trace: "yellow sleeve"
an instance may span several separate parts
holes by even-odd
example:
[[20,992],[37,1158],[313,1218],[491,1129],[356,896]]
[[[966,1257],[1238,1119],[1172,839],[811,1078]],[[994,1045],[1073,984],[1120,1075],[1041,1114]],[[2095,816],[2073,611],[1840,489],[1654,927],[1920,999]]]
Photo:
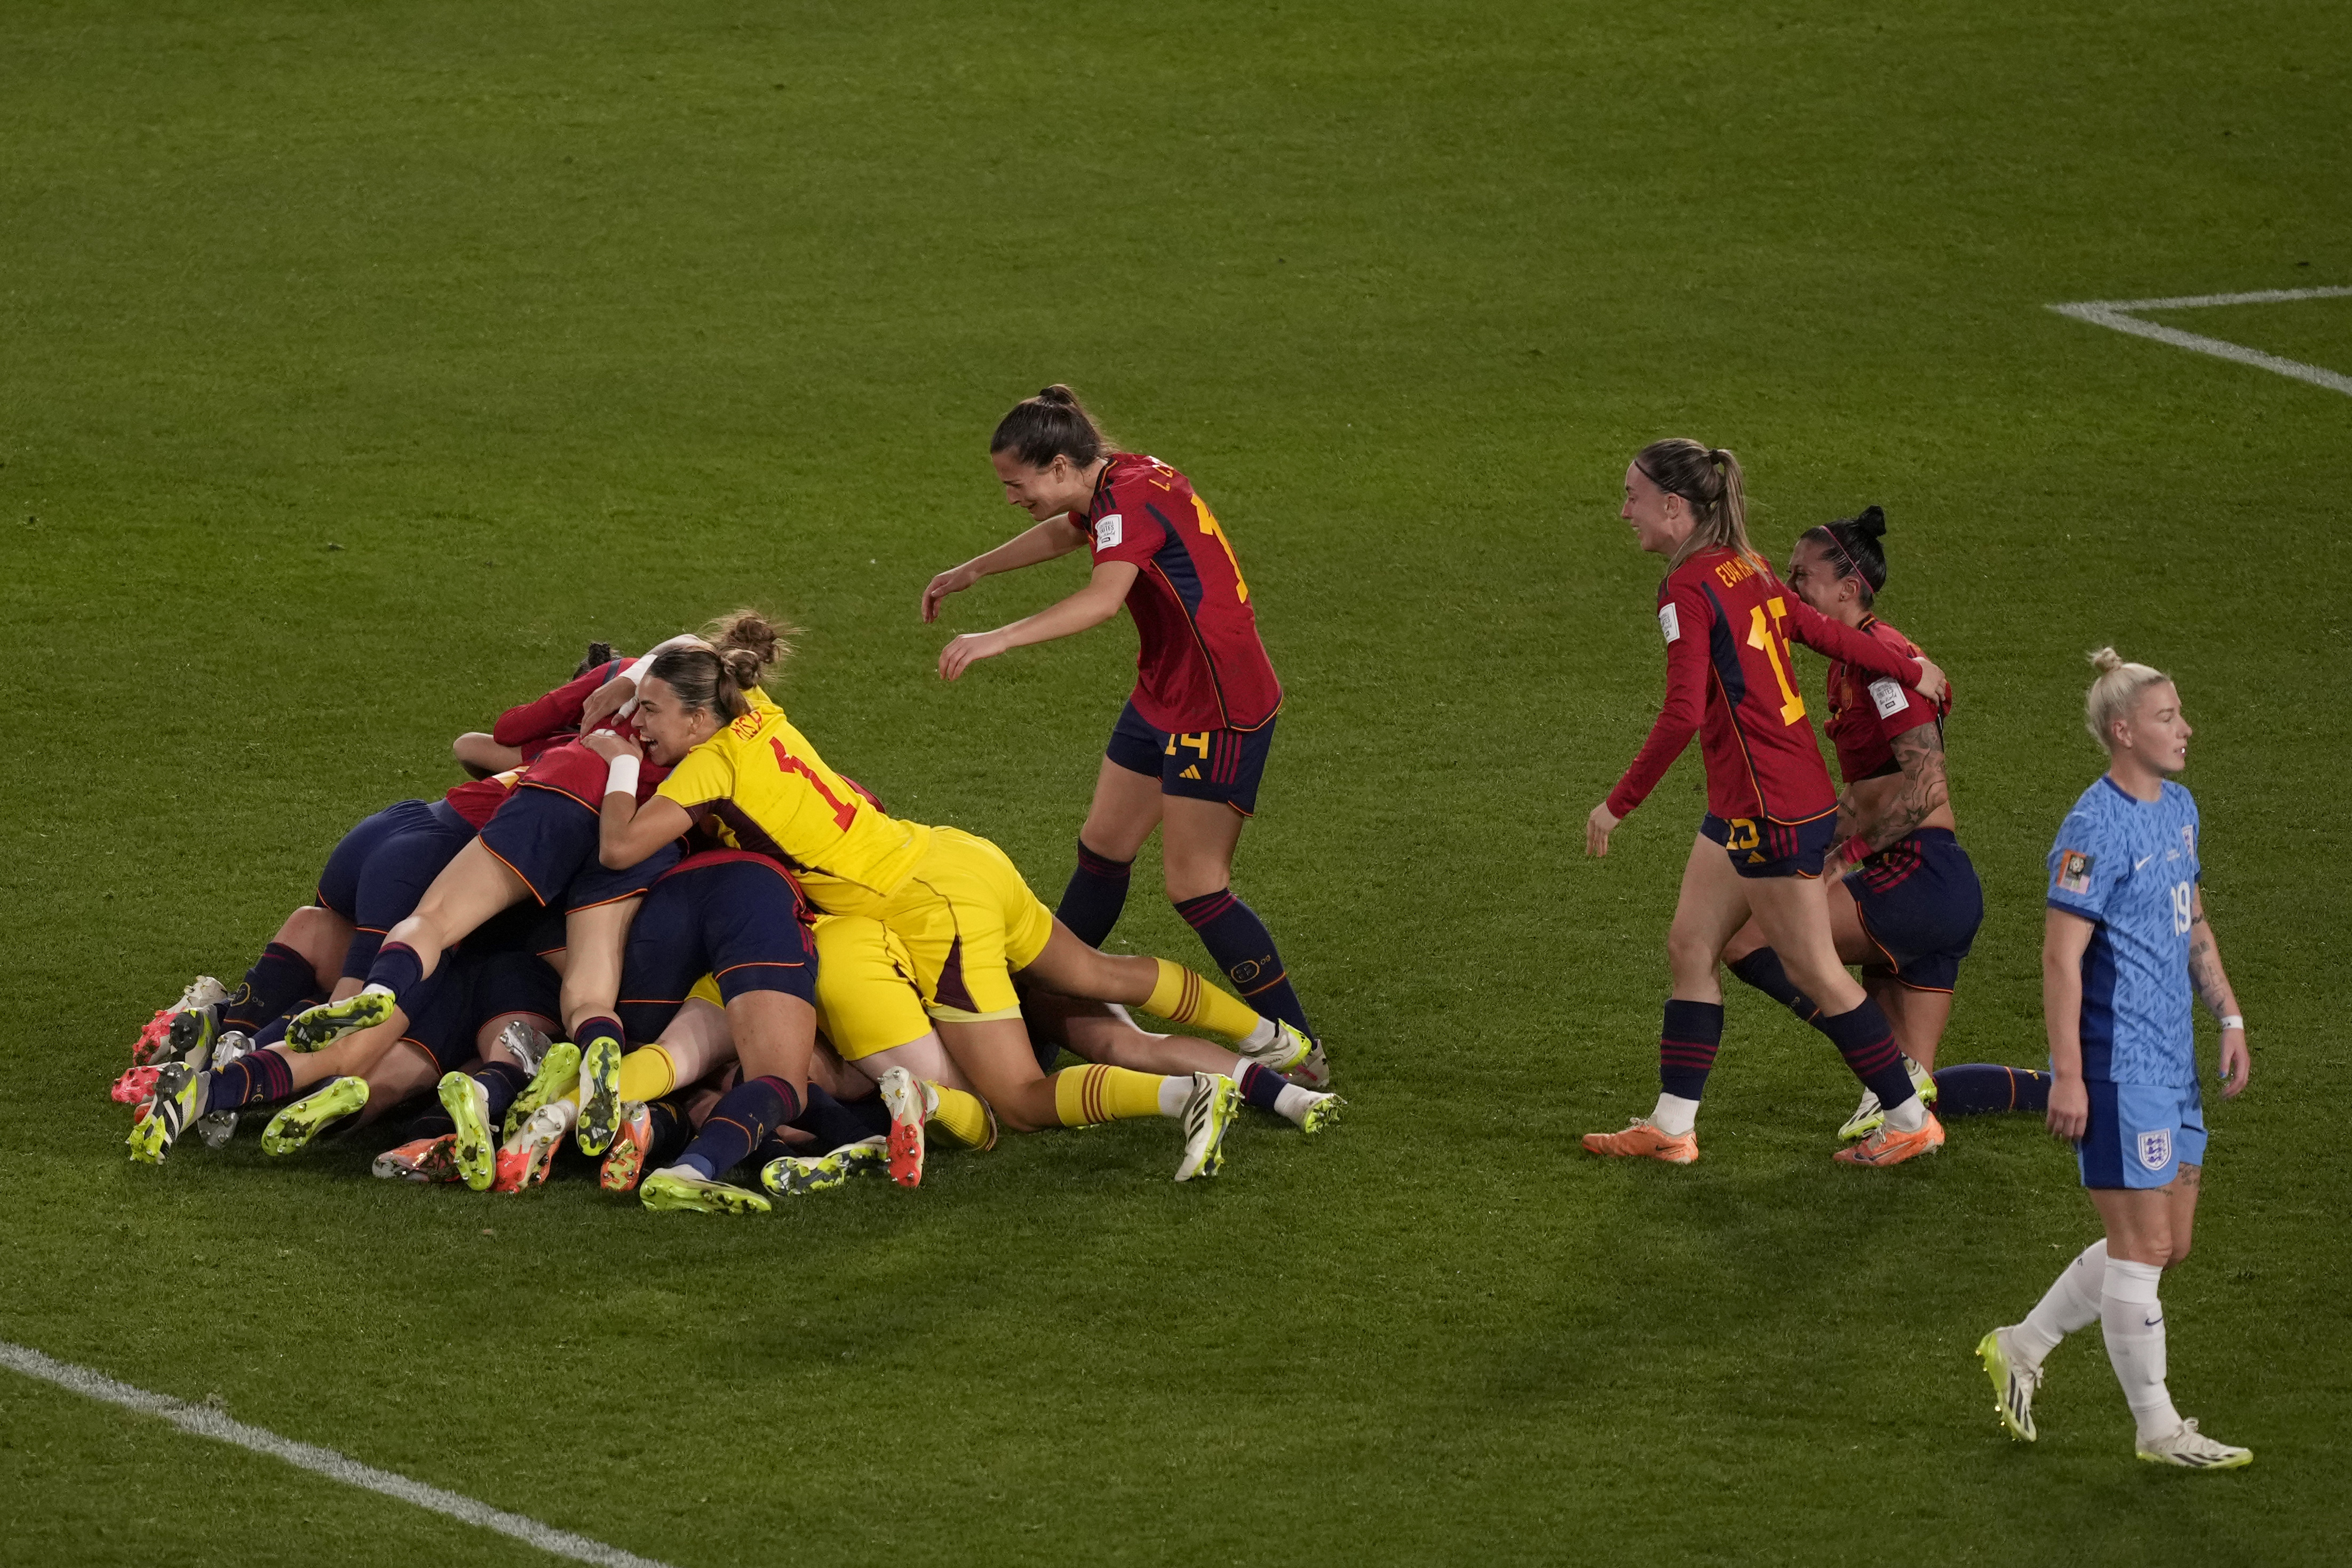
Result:
[[728,732],[723,732],[690,750],[656,789],[656,794],[689,810],[731,795],[733,786],[732,754],[722,746]]

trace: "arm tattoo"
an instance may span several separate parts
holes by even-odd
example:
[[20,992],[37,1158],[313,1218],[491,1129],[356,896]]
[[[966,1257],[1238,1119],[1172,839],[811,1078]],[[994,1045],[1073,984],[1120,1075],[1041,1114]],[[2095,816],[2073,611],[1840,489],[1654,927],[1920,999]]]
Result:
[[2231,1014],[2234,1000],[2220,960],[2217,943],[2200,911],[2193,920],[2188,963],[2192,981],[2200,998],[2217,1019]]
[[1938,727],[1933,723],[1916,727],[1893,740],[1892,748],[1903,772],[1904,786],[1874,818],[1857,821],[1855,829],[1874,851],[1883,849],[1905,837],[1949,800],[1942,741]]

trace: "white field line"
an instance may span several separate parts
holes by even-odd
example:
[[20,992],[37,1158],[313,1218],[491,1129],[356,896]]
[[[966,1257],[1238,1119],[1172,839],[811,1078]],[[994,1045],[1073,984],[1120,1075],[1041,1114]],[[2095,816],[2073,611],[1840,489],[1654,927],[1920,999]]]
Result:
[[2352,297],[2352,287],[2332,287],[2117,301],[2091,301],[2054,304],[2047,308],[2080,320],[2268,371],[2352,396],[2352,376],[2273,355],[2244,346],[2141,319],[2135,312],[2248,304],[2284,303],[2307,299]]
[[663,1568],[667,1565],[415,1480],[360,1463],[335,1451],[296,1441],[231,1419],[217,1410],[151,1393],[14,1343],[0,1341],[0,1364],[86,1396],[156,1416],[193,1434],[233,1444],[341,1482],[391,1497],[477,1527],[504,1534],[557,1556],[608,1568]]

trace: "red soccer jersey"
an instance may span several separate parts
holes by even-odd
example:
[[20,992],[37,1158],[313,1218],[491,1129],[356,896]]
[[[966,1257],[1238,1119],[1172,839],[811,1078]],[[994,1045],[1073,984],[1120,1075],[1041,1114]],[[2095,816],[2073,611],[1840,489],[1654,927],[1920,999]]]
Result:
[[1669,573],[1659,591],[1658,620],[1667,645],[1668,683],[1665,703],[1641,752],[1609,797],[1608,810],[1622,820],[1640,804],[1696,731],[1702,731],[1709,811],[1718,817],[1801,822],[1833,810],[1836,799],[1809,717],[1792,682],[1789,638],[1878,674],[1914,683],[1922,674],[1915,659],[1811,610],[1762,565],[1722,546],[1699,549]]
[[499,744],[522,749],[527,760],[551,745],[575,737],[588,698],[603,685],[625,671],[631,660],[619,658],[595,666],[537,699],[505,711],[493,727],[492,737]]
[[[592,811],[600,811],[609,765],[608,760],[577,740],[558,745],[541,754],[523,770],[517,787],[533,787],[555,790],[579,801]],[[641,807],[671,770],[648,758],[642,763],[635,799]],[[615,718],[600,726],[632,740],[639,739],[628,720]]]
[[[1933,704],[1894,679],[1858,669],[1843,660],[1832,660],[1827,677],[1828,719],[1825,727],[1835,749],[1843,779],[1848,783],[1900,771],[1891,746],[1892,740],[1925,724],[1939,725],[1951,707],[1952,695],[1948,687],[1938,703]],[[1897,630],[1871,615],[1857,628],[1903,655],[1916,655],[1919,649]]]
[[522,769],[514,769],[458,785],[446,792],[445,800],[464,820],[478,831],[504,802],[522,774]]
[[1150,456],[1120,453],[1110,459],[1080,526],[1089,534],[1095,561],[1129,561],[1139,570],[1125,602],[1139,633],[1139,680],[1130,698],[1144,720],[1159,730],[1181,733],[1257,728],[1276,715],[1282,690],[1257,632],[1248,591],[1229,538],[1181,474]]

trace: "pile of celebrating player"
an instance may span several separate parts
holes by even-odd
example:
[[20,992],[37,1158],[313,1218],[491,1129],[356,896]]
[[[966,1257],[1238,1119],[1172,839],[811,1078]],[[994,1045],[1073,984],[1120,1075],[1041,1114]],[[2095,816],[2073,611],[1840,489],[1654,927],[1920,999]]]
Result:
[[[1087,586],[1033,616],[948,643],[939,674],[1097,625],[1127,607],[1140,634],[1139,679],[1111,735],[1058,912],[1048,911],[994,843],[957,828],[910,823],[825,760],[761,686],[786,649],[781,626],[744,611],[631,661],[598,644],[571,681],[457,743],[473,779],[436,801],[401,801],[361,821],[234,991],[205,980],[148,1026],[116,1096],[138,1106],[131,1157],[159,1162],[190,1129],[217,1144],[247,1112],[272,1109],[262,1146],[275,1155],[433,1092],[377,1174],[514,1190],[543,1181],[568,1143],[648,1207],[743,1214],[874,1171],[919,1186],[930,1138],[981,1150],[1016,1132],[1160,1115],[1179,1124],[1178,1181],[1215,1174],[1244,1102],[1315,1132],[1338,1112],[1326,1059],[1265,923],[1231,889],[1232,859],[1265,767],[1282,697],[1229,537],[1181,473],[1111,444],[1066,387],[1017,404],[990,444],[1003,495],[1036,526],[929,581],[920,613],[984,577],[1088,549]],[[2111,768],[2077,802],[2051,853],[2043,967],[2052,1071],[1935,1064],[1958,974],[1984,914],[1977,874],[1957,840],[1942,737],[1952,699],[1942,672],[1873,610],[1888,575],[1880,508],[1805,530],[1781,579],[1748,542],[1740,465],[1729,452],[1679,438],[1645,446],[1625,469],[1623,517],[1643,549],[1668,558],[1656,612],[1666,652],[1666,701],[1637,758],[1586,824],[1593,856],[1698,735],[1707,792],[1670,932],[1656,1106],[1623,1129],[1582,1139],[1600,1156],[1696,1162],[1697,1110],[1724,1035],[1723,967],[1826,1036],[1864,1088],[1835,1158],[1855,1167],[1892,1167],[1942,1147],[1944,1113],[2031,1109],[2073,1142],[2106,1235],[2074,1260],[2032,1313],[1979,1344],[2007,1429],[2030,1441],[2042,1362],[2065,1334],[2100,1320],[2147,1459],[2200,1469],[2242,1466],[2252,1453],[2203,1437],[2168,1398],[2158,1281],[2187,1255],[2206,1144],[2190,1031],[2190,983],[2220,1019],[2225,1094],[2247,1082],[2243,1026],[2202,909],[2196,806],[2177,781],[2189,733],[2169,679],[2101,649],[2087,717]],[[1167,959],[1105,954],[1139,848],[1159,831],[1168,894],[1239,996]],[[1828,654],[1827,726],[1845,789],[1833,787],[1796,679],[1792,642]],[[1130,1008],[1213,1036],[1147,1033]]]
[[[1158,1115],[1178,1124],[1177,1181],[1217,1174],[1228,1128],[1247,1103],[1315,1133],[1338,1113],[1327,1061],[1265,925],[1230,889],[1231,858],[1262,778],[1281,696],[1232,547],[1181,473],[1109,445],[1072,394],[1058,386],[1015,407],[991,444],[1006,493],[1038,526],[929,585],[922,612],[982,576],[1091,546],[1095,570],[1080,593],[1002,631],[951,643],[940,671],[1096,624],[1127,604],[1142,635],[1139,682],[1114,730],[1059,918],[987,838],[891,816],[876,795],[832,767],[761,685],[787,650],[782,626],[745,611],[627,661],[597,646],[572,680],[456,745],[476,779],[436,801],[403,801],[366,818],[331,855],[312,903],[293,914],[233,992],[204,980],[149,1025],[115,1095],[137,1106],[131,1157],[160,1162],[191,1128],[217,1143],[245,1113],[271,1109],[264,1149],[289,1155],[338,1124],[378,1118],[430,1089],[436,1103],[376,1160],[377,1174],[511,1190],[544,1181],[567,1143],[596,1163],[601,1184],[656,1208],[747,1214],[875,1169],[919,1186],[930,1138],[986,1149],[998,1134]],[[1242,997],[1166,958],[1105,954],[1137,849],[1160,830],[1170,895]],[[1129,1007],[1213,1037],[1161,1035],[1136,1026]]]

